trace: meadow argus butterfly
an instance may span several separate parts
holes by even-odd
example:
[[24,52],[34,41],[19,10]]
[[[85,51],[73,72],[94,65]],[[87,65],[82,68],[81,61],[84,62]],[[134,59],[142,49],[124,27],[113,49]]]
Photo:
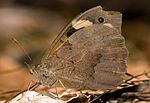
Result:
[[99,6],[93,8],[88,10],[77,17],[65,28],[63,30],[56,38],[46,53],[41,62],[41,64],[36,67],[31,68],[31,72],[36,76],[43,85],[48,86],[52,86],[55,82],[59,80],[63,83],[66,88],[74,88],[82,90],[89,89],[95,90],[102,89],[111,89],[115,88],[123,82],[123,78],[126,72],[126,65],[128,53],[123,36],[121,34],[121,17],[122,17],[121,13],[112,11],[105,11]]

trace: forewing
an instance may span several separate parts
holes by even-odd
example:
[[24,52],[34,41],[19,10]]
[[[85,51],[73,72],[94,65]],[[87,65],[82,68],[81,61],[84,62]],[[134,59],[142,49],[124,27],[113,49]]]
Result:
[[[107,11],[103,10],[101,6],[97,6],[97,7],[92,8],[86,11],[75,18],[67,25],[62,30],[57,36],[52,43],[45,54],[42,60],[43,61],[44,61],[49,58],[49,57],[53,55],[54,51],[55,53],[59,47],[61,47],[62,44],[66,41],[68,37],[74,33],[71,32],[74,32],[78,29],[84,28],[85,27],[90,26],[94,24],[107,25],[112,26],[117,29],[121,34],[121,20],[122,16],[121,13],[113,11]],[[101,23],[97,20],[102,17],[105,20],[103,21],[105,22]],[[69,34],[69,35],[67,34],[68,32]],[[73,31],[72,30],[73,28]]]

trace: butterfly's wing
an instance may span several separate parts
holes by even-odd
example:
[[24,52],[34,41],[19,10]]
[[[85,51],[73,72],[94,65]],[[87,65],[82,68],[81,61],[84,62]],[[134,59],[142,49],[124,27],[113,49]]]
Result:
[[48,58],[50,59],[44,62],[48,65],[47,66],[49,71],[53,72],[56,77],[61,80],[65,87],[71,87],[81,89],[110,89],[114,88],[119,85],[123,81],[123,77],[126,71],[126,62],[128,54],[128,52],[125,45],[125,41],[123,37],[117,29],[104,25],[94,24],[94,25],[81,29],[77,31],[71,36],[70,36],[64,44],[54,53],[52,57]]
[[[73,87],[79,89],[110,89],[115,87],[122,82],[124,74],[126,71],[126,61],[128,53],[126,48],[124,39],[121,35],[121,14],[117,12],[103,11],[101,7],[98,6],[87,11],[79,16],[70,23],[57,37],[52,44],[42,61],[42,63],[39,68],[40,70],[39,72],[35,71],[38,76],[41,80],[43,84],[51,86],[56,80],[60,79],[66,87]],[[101,17],[103,22],[98,22]],[[74,32],[70,32],[73,28]],[[42,74],[41,71],[45,71]],[[67,35],[69,32],[69,36]]]
[[80,29],[91,25],[99,23],[98,21],[97,23],[97,19],[100,17],[103,17],[105,21],[102,23],[108,24],[108,23],[112,25],[113,27],[117,28],[120,33],[121,33],[121,14],[119,12],[109,11],[104,11],[101,6],[96,6],[98,7],[95,7],[86,11],[78,16],[74,19],[69,24],[63,28],[61,32],[59,33],[50,46],[46,52],[42,60],[43,61],[47,60],[50,56],[52,56],[54,52],[56,52],[59,47],[61,47],[61,46],[67,39],[69,37],[75,32]]

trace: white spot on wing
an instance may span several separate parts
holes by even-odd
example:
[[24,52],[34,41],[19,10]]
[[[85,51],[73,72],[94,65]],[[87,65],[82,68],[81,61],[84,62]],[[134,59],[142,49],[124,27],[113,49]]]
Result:
[[106,23],[103,25],[113,28],[112,24],[108,23]]
[[79,28],[87,27],[93,24],[93,23],[88,20],[80,20],[76,22],[74,21],[72,22],[72,26],[76,29],[81,29]]

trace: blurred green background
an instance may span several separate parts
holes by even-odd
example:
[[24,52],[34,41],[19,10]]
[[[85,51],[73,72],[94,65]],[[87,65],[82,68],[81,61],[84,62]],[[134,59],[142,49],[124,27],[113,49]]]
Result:
[[[149,69],[150,59],[150,0],[0,0],[0,74],[0,91],[18,88],[22,88],[25,84],[27,85],[31,81],[33,77],[25,70],[29,69],[25,66],[25,62],[31,64],[36,64],[40,63],[40,61],[46,50],[50,45],[50,44],[54,38],[66,24],[72,20],[75,16],[84,11],[95,6],[101,5],[104,10],[111,10],[120,11],[123,15],[122,34],[126,40],[126,44],[128,48],[130,53],[128,63],[128,71],[132,74],[137,74],[142,72],[146,69]],[[33,61],[30,61],[23,51],[10,39],[15,37],[21,45],[26,51],[29,55]],[[24,72],[17,72],[22,71]]]

